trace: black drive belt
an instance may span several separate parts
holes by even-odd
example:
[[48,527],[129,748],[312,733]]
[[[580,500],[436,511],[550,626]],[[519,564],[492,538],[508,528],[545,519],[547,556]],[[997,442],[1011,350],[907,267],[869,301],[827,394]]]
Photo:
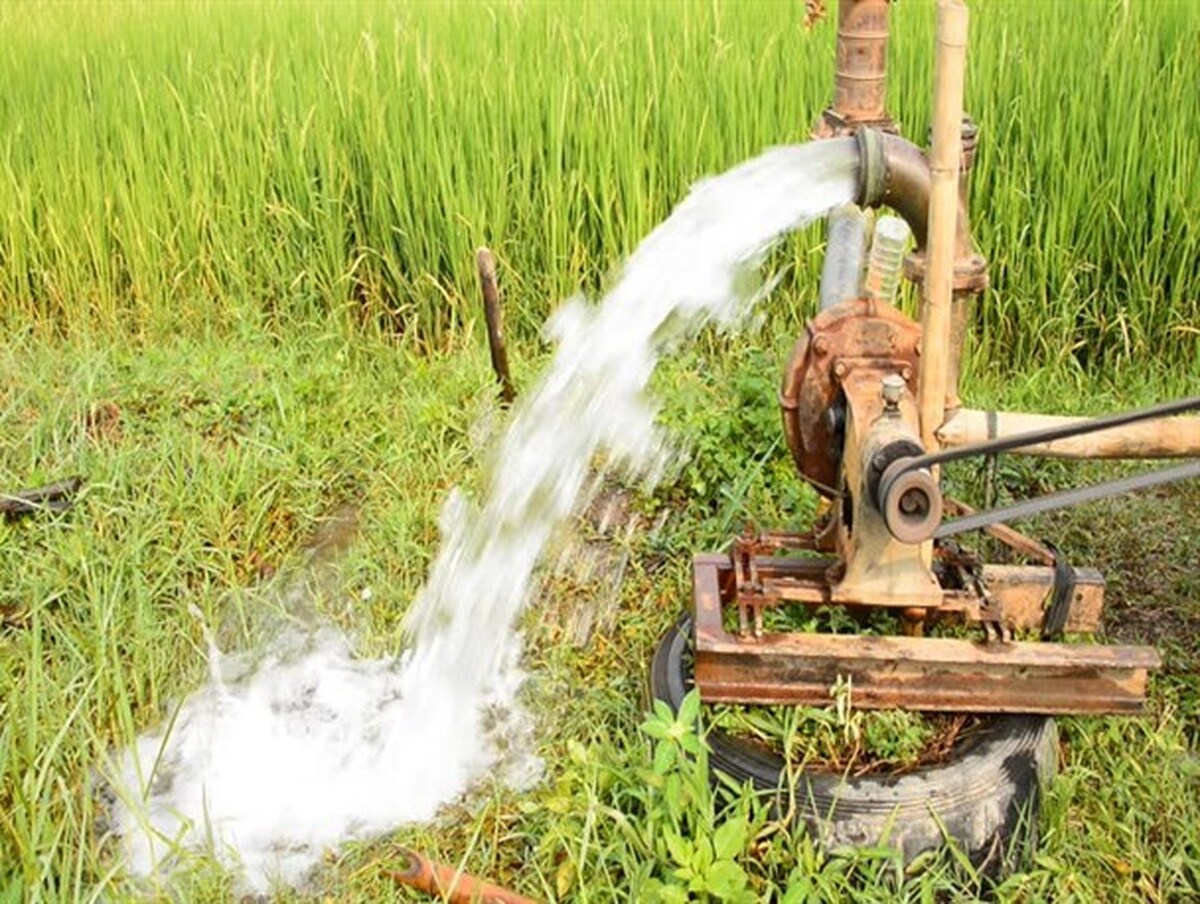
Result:
[[[1049,511],[1086,503],[1159,485],[1200,476],[1200,459],[1193,459],[1181,464],[1089,486],[1054,493],[988,511],[981,511],[942,523],[933,535],[941,538]],[[1092,433],[1137,422],[1167,417],[1200,410],[1200,397],[1192,397],[1151,407],[1025,433],[909,458],[895,476],[972,457],[993,455],[1029,446]]]

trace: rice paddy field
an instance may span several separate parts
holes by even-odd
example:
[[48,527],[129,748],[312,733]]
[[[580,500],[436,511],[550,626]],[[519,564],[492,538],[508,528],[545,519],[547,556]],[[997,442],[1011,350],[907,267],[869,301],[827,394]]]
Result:
[[[352,504],[359,530],[318,607],[370,656],[399,651],[403,616],[437,548],[437,509],[450,486],[478,487],[503,418],[489,367],[472,252],[485,243],[497,253],[517,391],[532,385],[549,356],[541,326],[560,300],[581,290],[598,297],[626,256],[696,181],[775,145],[803,141],[832,92],[834,23],[805,28],[802,2],[336,3],[332,4],[3,3],[0,16],[0,491],[81,475],[87,481],[73,511],[0,522],[0,902],[236,898],[231,877],[202,857],[157,888],[131,882],[105,825],[98,771],[206,676],[202,615],[232,647],[248,644],[328,513]],[[783,244],[770,258],[781,279],[761,318],[737,336],[708,334],[669,360],[656,380],[664,421],[696,455],[655,492],[632,496],[643,523],[663,525],[619,540],[627,563],[616,604],[590,633],[572,631],[596,591],[552,572],[526,620],[529,708],[538,715],[545,780],[523,794],[488,784],[430,825],[332,851],[306,890],[279,890],[279,900],[416,900],[385,877],[403,844],[545,900],[925,900],[1186,901],[1200,898],[1200,489],[1194,484],[1039,519],[1023,527],[1108,574],[1108,636],[1158,646],[1164,659],[1144,717],[1061,719],[1061,767],[1044,804],[1039,852],[1014,874],[989,885],[953,854],[906,871],[886,849],[829,855],[742,793],[720,798],[683,758],[668,776],[651,768],[656,744],[696,729],[646,721],[645,668],[653,643],[689,599],[691,552],[715,547],[747,521],[797,522],[813,505],[790,470],[775,411],[777,378],[795,335],[814,310],[823,239],[817,228]],[[1200,392],[1200,24],[1191,0],[974,0],[966,104],[980,128],[971,217],[992,281],[977,309],[962,395],[976,406],[1095,414]],[[929,130],[934,4],[905,0],[894,7],[889,106],[907,136],[921,143]],[[997,492],[1013,498],[1112,474],[1115,467],[1019,461],[1001,465]],[[980,474],[954,474],[965,496],[983,497]]]

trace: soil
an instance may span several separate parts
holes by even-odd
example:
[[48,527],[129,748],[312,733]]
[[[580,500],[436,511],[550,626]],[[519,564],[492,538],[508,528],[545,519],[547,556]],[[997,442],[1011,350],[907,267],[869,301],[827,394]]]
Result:
[[1060,547],[1071,556],[1073,564],[1098,567],[1106,578],[1104,637],[1110,642],[1155,645],[1163,656],[1165,673],[1196,673],[1200,668],[1200,528],[1195,512],[1200,511],[1200,481],[1192,481],[1058,514],[1047,527],[1049,537],[1061,536]]

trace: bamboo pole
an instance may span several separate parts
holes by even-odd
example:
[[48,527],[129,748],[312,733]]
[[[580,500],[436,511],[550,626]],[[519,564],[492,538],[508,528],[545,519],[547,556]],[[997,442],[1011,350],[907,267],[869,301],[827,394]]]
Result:
[[[1200,416],[1176,416],[1129,424],[1097,432],[1014,449],[1011,454],[1078,459],[1138,459],[1190,457],[1200,456]],[[1052,428],[1089,422],[1090,418],[1015,412],[960,409],[948,418],[938,432],[940,444],[946,447],[960,447]]]
[[919,400],[921,437],[926,450],[938,449],[937,431],[944,419],[951,350],[951,310],[954,258],[954,243],[958,203],[964,77],[968,27],[968,12],[961,0],[942,0],[938,3],[932,145],[930,155],[931,176],[927,262],[922,324]]

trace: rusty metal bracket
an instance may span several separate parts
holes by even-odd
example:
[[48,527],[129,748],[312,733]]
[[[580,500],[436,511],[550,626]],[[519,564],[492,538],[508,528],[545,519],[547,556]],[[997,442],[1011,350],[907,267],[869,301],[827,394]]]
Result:
[[[849,677],[855,690],[854,705],[863,708],[898,708],[927,711],[1069,713],[1137,713],[1143,708],[1149,670],[1162,666],[1154,648],[1011,641],[1011,627],[1036,628],[1042,622],[1044,601],[1053,588],[1053,569],[1043,566],[981,566],[979,582],[988,588],[982,602],[976,587],[946,589],[944,605],[934,614],[992,623],[992,637],[986,642],[947,638],[893,637],[765,632],[732,634],[724,628],[723,607],[738,604],[739,583],[732,555],[698,555],[694,563],[696,684],[707,701],[820,705],[829,703],[830,688],[842,677]],[[830,600],[826,575],[831,559],[819,556],[759,557],[753,565],[762,589],[749,605],[794,602],[819,605]],[[1076,598],[1085,602],[1072,608],[1072,618],[1092,612],[1091,628],[1098,626],[1102,583],[1097,573],[1080,570]]]

